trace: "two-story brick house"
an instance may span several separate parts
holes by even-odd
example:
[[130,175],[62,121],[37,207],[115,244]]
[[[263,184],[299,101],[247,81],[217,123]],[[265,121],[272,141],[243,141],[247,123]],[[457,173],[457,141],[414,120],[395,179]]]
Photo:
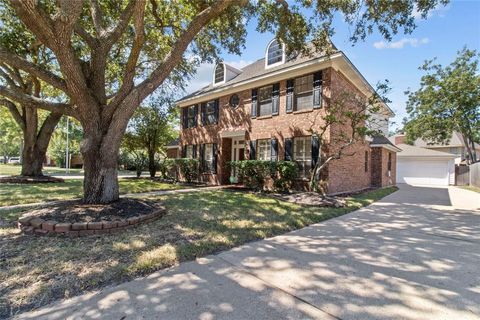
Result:
[[[321,123],[331,100],[345,90],[367,96],[374,90],[341,51],[327,56],[318,54],[311,56],[298,56],[290,59],[286,58],[284,47],[274,39],[267,46],[265,57],[239,70],[225,63],[218,63],[214,69],[210,85],[183,98],[176,103],[181,109],[181,128],[177,152],[181,157],[198,158],[201,162],[201,180],[213,184],[227,184],[235,173],[230,171],[227,162],[247,159],[296,161],[300,168],[299,181],[308,179],[310,170],[319,157],[335,149],[332,137],[345,129],[338,125],[331,127],[325,136],[327,143],[320,145],[319,138],[312,134]],[[395,183],[396,154],[399,150],[385,138],[377,137],[368,141],[359,142],[349,148],[348,153],[355,151],[354,155],[331,161],[325,174],[329,193],[347,192],[375,186],[387,186]],[[388,119],[394,115],[387,105],[382,105],[381,111],[374,116],[382,121],[381,129],[386,136],[388,130]],[[175,145],[171,145],[169,151],[171,155],[175,153]]]

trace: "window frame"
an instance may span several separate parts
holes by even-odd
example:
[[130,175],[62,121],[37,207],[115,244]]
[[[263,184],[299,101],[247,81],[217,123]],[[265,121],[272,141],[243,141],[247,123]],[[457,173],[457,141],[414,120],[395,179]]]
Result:
[[[303,75],[299,77],[294,78],[293,89],[293,101],[294,111],[313,110],[314,108],[313,98],[314,82],[314,75],[312,72],[311,74]],[[311,103],[306,107],[299,108],[298,98],[308,98]],[[308,86],[309,84],[310,88],[303,89],[303,91],[299,91],[299,87],[304,86]],[[302,79],[308,79],[302,83],[297,83]]]
[[[256,160],[266,161],[270,161],[271,159],[271,139],[258,139],[256,142]],[[265,157],[263,157],[263,152],[265,153]]]
[[[193,105],[188,107],[187,108],[187,128],[194,128],[196,125],[196,117],[197,115],[195,111],[195,105]],[[189,113],[192,112],[192,115]]]
[[[202,158],[204,168],[203,169],[203,173],[210,174],[215,173],[215,169],[213,167],[215,162],[214,160],[215,156],[214,151],[214,143],[207,143],[203,145],[203,160]],[[207,161],[207,154],[211,152],[211,159]]]
[[[257,111],[257,115],[258,117],[267,116],[271,116],[273,113],[273,84],[269,85],[258,88],[257,99],[258,100],[257,105],[258,110]],[[265,102],[265,104],[269,103],[270,104],[270,108],[269,113],[263,114],[262,113],[262,102]],[[269,94],[264,97],[265,99],[262,100],[262,91],[267,91]]]
[[[216,102],[216,100],[212,100],[205,103],[205,116],[204,114],[205,120],[205,125],[210,125],[215,124],[217,123],[215,106]],[[211,120],[209,117],[210,115],[212,118]],[[209,108],[211,109],[209,113]]]
[[390,151],[388,154],[387,167],[387,171],[391,172],[392,164],[392,154]]
[[193,145],[186,145],[185,150],[185,158],[188,159],[194,159],[193,154]]
[[365,151],[364,168],[365,172],[368,172],[368,168],[369,162],[368,164],[369,160],[368,162],[369,158],[369,154],[368,150]]
[[[225,69],[225,64],[223,63],[218,63],[215,67],[213,74],[213,84],[216,85],[225,83],[226,74]],[[217,81],[217,76],[220,74],[217,71],[220,66],[222,69],[222,79],[221,81]]]
[[[265,68],[267,69],[285,63],[285,45],[279,41],[275,38],[271,40],[267,46],[265,54]],[[273,53],[277,53],[281,51],[281,60],[270,63],[270,52],[272,45],[276,45],[277,47],[276,51]]]
[[[303,179],[309,178],[311,168],[312,158],[312,136],[298,136],[293,138],[293,151],[292,160],[296,162],[299,168],[298,174],[298,178]],[[298,159],[297,156],[298,141],[303,140],[303,155],[302,159]],[[305,147],[308,145],[304,142],[308,142],[309,149]],[[307,154],[310,156],[307,158]]]

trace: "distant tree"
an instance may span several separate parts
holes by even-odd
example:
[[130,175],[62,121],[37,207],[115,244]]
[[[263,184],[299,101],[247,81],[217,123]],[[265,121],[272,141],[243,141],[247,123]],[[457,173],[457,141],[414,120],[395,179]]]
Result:
[[0,156],[3,157],[3,162],[6,163],[9,158],[13,156],[18,156],[20,151],[22,142],[20,129],[14,120],[6,109],[0,108]]
[[[17,65],[8,64],[0,58],[0,86],[32,97],[31,101],[21,101],[11,96],[0,96],[0,108],[8,110],[15,121],[23,136],[22,161],[21,176],[41,176],[46,153],[52,134],[62,114],[58,112],[43,111],[40,106],[42,99],[54,101],[62,93],[50,86],[39,77],[24,71]],[[0,57],[3,53],[2,49],[16,54],[18,58],[30,61],[40,68],[48,68],[53,66],[53,54],[38,42],[18,19],[14,19],[14,12],[10,7],[0,5],[0,21],[2,21],[2,30],[0,34]]]
[[449,65],[445,67],[439,64],[435,64],[435,59],[427,61],[419,69],[427,72],[421,79],[420,88],[416,91],[407,91],[408,96],[407,109],[409,117],[404,129],[410,142],[418,138],[435,143],[447,143],[455,130],[460,133],[467,149],[469,162],[477,162],[473,141],[479,140],[480,124],[480,90],[479,57],[477,51],[465,48],[458,52],[455,60]]
[[174,106],[174,102],[170,95],[163,95],[147,106],[139,107],[130,121],[125,135],[125,139],[130,140],[130,144],[136,145],[138,149],[142,149],[146,152],[148,160],[148,169],[151,177],[155,177],[157,169],[158,155],[165,155],[164,148],[169,142],[176,138],[178,133],[175,127],[178,123],[178,118],[176,110]]
[[240,54],[245,42],[247,25],[252,17],[257,19],[257,31],[274,33],[286,46],[288,54],[310,51],[305,42],[311,39],[316,51],[331,51],[329,39],[333,32],[332,22],[337,13],[343,14],[343,20],[352,27],[351,41],[355,42],[364,38],[376,29],[388,40],[399,31],[411,32],[415,27],[414,11],[419,12],[424,17],[439,4],[447,4],[447,0],[365,1],[359,0],[337,1],[298,1],[292,6],[286,1],[208,0],[184,0],[172,1],[162,0],[96,1],[12,0],[6,4],[0,2],[0,10],[10,5],[15,13],[2,20],[1,32],[15,33],[17,27],[11,21],[19,18],[31,36],[55,56],[55,64],[47,67],[26,58],[11,50],[19,41],[13,36],[0,46],[0,62],[16,68],[45,82],[64,93],[66,101],[54,101],[23,92],[14,86],[0,85],[0,94],[20,103],[29,103],[39,108],[72,116],[79,120],[84,130],[84,140],[81,149],[85,165],[84,203],[107,203],[119,199],[117,172],[119,148],[129,121],[138,107],[161,85],[172,80],[181,86],[202,62],[215,62],[223,49],[233,54]]
[[390,102],[385,95],[391,90],[387,80],[383,83],[379,83],[375,91],[369,96],[358,95],[354,92],[348,91],[333,92],[327,109],[325,107],[325,115],[321,119],[312,119],[312,126],[318,129],[310,129],[311,133],[318,138],[318,142],[320,146],[326,145],[327,152],[323,155],[321,149],[317,162],[311,171],[310,184],[311,190],[320,192],[325,196],[326,192],[322,182],[324,171],[332,161],[355,155],[357,153],[350,148],[354,145],[366,141],[367,138],[382,134],[380,131],[382,119],[375,116],[377,114],[382,112],[381,104]]

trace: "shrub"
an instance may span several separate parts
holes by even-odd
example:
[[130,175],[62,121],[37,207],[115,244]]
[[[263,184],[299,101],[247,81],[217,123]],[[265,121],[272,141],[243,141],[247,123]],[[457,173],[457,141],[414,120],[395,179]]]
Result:
[[181,158],[179,159],[175,159],[175,165],[184,178],[185,178],[186,182],[190,183],[197,180],[198,179],[199,171],[199,161],[196,159]]
[[175,180],[176,178],[176,168],[175,159],[167,159],[169,158],[159,161],[158,166],[158,170],[160,174],[163,179],[170,179]]
[[276,190],[281,191],[288,191],[292,189],[295,181],[298,175],[298,167],[296,162],[290,161],[277,161],[276,164],[276,174],[274,180],[274,186]]
[[256,190],[263,190],[267,179],[272,178],[274,182],[274,188],[278,191],[287,191],[291,189],[298,172],[297,166],[295,162],[287,161],[272,161],[250,160],[245,160],[243,161],[230,162],[231,169],[235,168],[239,178],[246,187]]

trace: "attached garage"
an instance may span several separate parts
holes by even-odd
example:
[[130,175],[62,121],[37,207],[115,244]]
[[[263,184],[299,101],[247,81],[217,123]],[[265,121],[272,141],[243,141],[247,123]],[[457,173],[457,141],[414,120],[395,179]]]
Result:
[[454,183],[454,161],[455,155],[447,153],[412,146],[404,144],[397,145],[402,151],[397,154],[397,168],[396,183],[404,183],[412,185],[426,185],[447,186]]

